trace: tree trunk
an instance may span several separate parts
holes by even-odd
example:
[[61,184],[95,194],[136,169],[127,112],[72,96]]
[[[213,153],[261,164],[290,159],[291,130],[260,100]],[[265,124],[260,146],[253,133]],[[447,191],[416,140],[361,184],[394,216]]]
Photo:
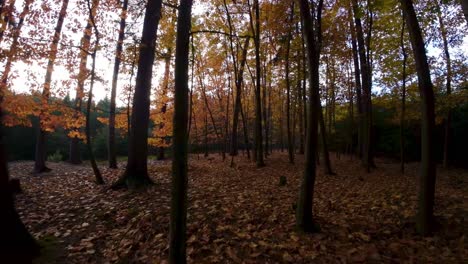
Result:
[[191,18],[192,0],[180,0],[179,11],[177,26],[176,52],[175,73],[175,86],[173,134],[173,149],[172,178],[170,236],[169,255],[169,263],[174,264],[182,264],[186,263],[186,230],[187,208],[187,186],[188,182],[187,175],[187,132],[188,110],[188,66],[189,40],[191,25]]
[[[292,137],[291,124],[291,115],[290,111],[291,103],[291,87],[289,75],[290,70],[289,69],[290,62],[289,59],[290,48],[290,44],[292,37],[292,31],[290,28],[287,38],[286,43],[285,65],[285,69],[286,91],[287,92],[286,99],[286,116],[287,130],[288,152],[289,163],[294,164],[294,149]],[[291,7],[291,11],[289,19],[290,24],[293,20],[294,12],[294,5],[292,2]]]
[[421,98],[422,121],[421,134],[421,164],[420,175],[419,198],[418,210],[416,222],[417,231],[422,235],[427,235],[431,232],[433,225],[433,211],[435,190],[436,170],[434,155],[433,139],[433,133],[435,126],[434,98],[433,87],[430,76],[430,72],[427,60],[424,43],[418,21],[411,0],[400,0],[401,6],[406,18],[406,21],[416,65],[419,89]]
[[349,12],[351,37],[354,67],[356,95],[356,102],[358,114],[357,113],[358,121],[357,119],[358,127],[357,152],[358,157],[362,158],[363,148],[362,149],[363,143],[363,129],[364,131],[363,122],[362,104],[361,85],[361,73],[359,63],[359,59],[356,40],[356,36],[354,24],[352,20],[352,12],[350,8]]
[[318,118],[318,108],[320,103],[319,92],[319,64],[321,44],[321,12],[323,4],[323,0],[319,0],[316,17],[314,9],[312,12],[316,18],[314,21],[311,15],[311,11],[309,5],[309,1],[305,0],[300,0],[300,11],[303,22],[303,29],[307,50],[307,54],[309,74],[310,90],[309,94],[310,96],[308,114],[308,122],[304,174],[300,190],[299,198],[296,213],[296,224],[298,229],[303,232],[312,232],[317,231],[313,218],[313,197],[316,174],[317,140]]
[[2,222],[0,229],[1,236],[0,237],[0,258],[3,263],[31,263],[33,258],[39,255],[40,250],[39,246],[23,224],[15,208],[14,204],[13,195],[10,186],[10,182],[4,143],[5,139],[3,135],[3,125],[2,118],[3,112],[2,105],[5,92],[5,87],[1,87],[0,96],[0,210]]
[[55,28],[54,35],[50,46],[48,62],[42,94],[41,99],[41,111],[39,117],[39,122],[37,132],[36,144],[35,153],[35,158],[34,173],[38,174],[39,173],[50,171],[50,170],[46,165],[46,131],[44,126],[48,124],[48,114],[49,116],[48,102],[50,95],[50,88],[54,66],[58,50],[58,44],[60,39],[62,28],[67,11],[69,0],[63,0],[61,8],[59,14],[57,24]]
[[327,175],[335,175],[331,167],[331,165],[328,148],[327,141],[327,139],[325,125],[323,113],[321,105],[319,104],[318,108],[319,120],[320,132],[322,144],[323,157],[324,161],[323,163],[324,167],[324,170]]
[[123,47],[123,42],[125,38],[126,18],[127,16],[128,0],[124,0],[122,5],[120,25],[118,38],[115,55],[113,72],[111,93],[110,102],[109,116],[108,145],[108,158],[109,168],[117,169],[117,161],[115,133],[115,125],[116,97],[117,85],[122,53]]
[[104,184],[104,181],[97,165],[92,148],[90,121],[91,107],[92,104],[93,90],[95,78],[95,74],[96,54],[99,47],[99,33],[97,27],[95,23],[95,12],[98,4],[98,0],[93,0],[93,8],[90,4],[90,0],[87,0],[87,3],[89,11],[89,20],[90,24],[94,27],[94,31],[96,39],[95,46],[92,55],[92,62],[91,77],[90,86],[88,94],[87,110],[86,115],[86,137],[88,152],[90,157],[90,161],[96,180],[97,184]]
[[7,2],[2,0],[1,2],[0,9],[0,14],[3,14],[3,19],[1,19],[0,24],[0,43],[1,43],[3,39],[4,33],[8,26],[10,21],[10,17],[12,16],[12,12],[14,11],[15,2],[17,1],[13,0],[10,0],[9,3],[5,3]]
[[[6,92],[8,88],[8,82],[9,74],[11,70],[11,66],[14,60],[14,55],[16,54],[16,50],[19,42],[18,40],[21,33],[21,30],[26,16],[29,12],[31,3],[34,1],[32,0],[27,0],[24,5],[23,9],[19,17],[19,20],[13,32],[12,37],[12,42],[10,48],[6,54],[6,61],[3,73],[0,82],[1,87],[0,88],[2,91]],[[8,14],[3,18],[9,21]],[[1,42],[1,37],[0,40]]]
[[[363,28],[362,30],[361,20],[359,16],[359,8],[356,0],[352,0],[356,27],[358,48],[359,57],[360,61],[362,82],[362,101],[361,99],[362,106],[363,128],[363,135],[362,162],[368,173],[373,163],[371,148],[371,126],[372,122],[371,109],[371,78],[370,74],[369,61],[366,55],[366,47],[364,41]],[[368,49],[371,47],[367,47]]]
[[[163,82],[162,86],[163,88],[162,95],[166,95],[169,89],[170,66],[171,58],[171,50],[170,47],[165,55],[165,66]],[[165,148],[161,146],[158,149],[157,156],[157,160],[164,160],[165,158]],[[167,102],[161,102],[163,103],[160,110],[161,112],[161,116],[165,114],[167,110]],[[162,129],[165,125],[162,121],[159,125],[159,129]]]
[[402,28],[400,38],[400,43],[402,51],[403,59],[402,82],[402,89],[401,105],[400,128],[400,172],[404,175],[405,165],[405,157],[404,144],[405,146],[404,137],[405,120],[406,98],[406,71],[407,57],[407,53],[405,47],[404,37],[405,23],[405,18],[403,13],[402,21],[403,20],[402,24]]
[[246,62],[249,43],[250,38],[247,36],[244,46],[240,66],[237,73],[235,85],[236,85],[236,92],[234,109],[233,122],[231,138],[231,148],[230,155],[234,156],[238,154],[238,148],[237,144],[238,136],[238,126],[239,114],[241,110],[241,98],[243,79],[243,74]]
[[125,172],[121,177],[113,186],[113,188],[126,187],[133,188],[153,183],[149,177],[147,168],[148,146],[148,135],[151,85],[154,59],[155,55],[155,47],[156,35],[161,14],[162,0],[148,0],[146,8],[141,41],[136,80],[131,119],[131,129],[129,136],[128,160]]
[[[82,100],[84,93],[84,84],[88,76],[87,62],[90,51],[90,43],[92,32],[92,25],[91,18],[88,18],[81,40],[80,55],[80,62],[79,69],[76,92],[75,105],[75,109],[74,118],[78,118],[81,112],[82,108]],[[69,154],[69,162],[72,164],[81,164],[80,149],[79,145],[80,141],[78,137],[74,135],[74,137],[70,139]],[[92,15],[94,17],[96,13],[97,8],[99,4],[99,0],[93,0]],[[73,130],[78,131],[81,127],[74,127]]]
[[[436,7],[439,23],[439,27],[443,42],[444,57],[446,64],[447,73],[446,74],[446,94],[448,97],[451,93],[452,70],[452,66],[450,54],[449,50],[447,33],[440,8],[440,4],[436,2]],[[445,120],[444,146],[443,153],[443,167],[447,168],[449,164],[449,146],[450,142],[451,120],[451,110],[449,106]]]

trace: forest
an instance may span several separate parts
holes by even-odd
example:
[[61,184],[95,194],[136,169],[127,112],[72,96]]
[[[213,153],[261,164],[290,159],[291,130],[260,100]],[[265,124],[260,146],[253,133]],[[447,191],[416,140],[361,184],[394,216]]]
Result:
[[0,263],[379,263],[467,263],[468,201],[468,0],[47,0],[0,0]]

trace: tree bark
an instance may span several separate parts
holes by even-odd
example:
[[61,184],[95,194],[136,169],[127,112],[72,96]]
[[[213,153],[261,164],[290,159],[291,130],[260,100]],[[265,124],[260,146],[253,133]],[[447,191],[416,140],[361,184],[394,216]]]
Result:
[[[81,39],[80,56],[80,61],[75,100],[75,109],[74,118],[78,118],[81,112],[82,108],[82,100],[84,93],[84,84],[88,76],[88,71],[87,66],[88,56],[90,52],[90,43],[93,27],[90,16],[86,25]],[[69,162],[72,164],[81,164],[80,149],[79,145],[80,139],[76,136],[70,139],[69,154]],[[92,15],[94,17],[99,4],[99,0],[93,0]],[[75,126],[74,130],[78,131],[80,128]]]
[[125,38],[126,19],[127,17],[128,0],[124,0],[122,4],[122,8],[120,18],[120,25],[118,38],[115,55],[112,82],[110,102],[109,116],[108,145],[108,162],[109,168],[117,169],[117,161],[115,132],[116,104],[116,95],[118,78],[120,66],[123,47],[123,42]]
[[[442,16],[439,3],[436,3],[436,9],[439,23],[439,27],[443,42],[444,57],[446,64],[446,95],[450,96],[452,88],[451,89],[452,75],[452,66],[448,42],[447,32]],[[449,166],[449,158],[451,123],[451,110],[449,106],[445,120],[444,146],[443,153],[443,167],[446,168]]]
[[[290,63],[289,59],[290,49],[290,44],[292,37],[292,30],[290,29],[287,37],[286,44],[285,65],[285,69],[286,91],[287,92],[286,99],[286,115],[287,133],[288,149],[288,153],[289,163],[294,164],[294,149],[292,137],[291,124],[291,115],[290,111],[291,103],[291,87],[289,75],[290,71],[289,67]],[[293,20],[294,12],[294,5],[292,2],[291,7],[291,12],[289,18],[290,24]]]
[[406,100],[406,76],[407,54],[404,39],[405,21],[405,17],[403,12],[402,23],[402,28],[400,38],[400,44],[402,52],[403,58],[402,82],[402,86],[401,90],[402,94],[401,101],[401,105],[400,128],[400,172],[404,175],[405,165],[405,154],[404,147],[405,143],[404,139],[405,118]]
[[253,7],[255,14],[255,24],[254,22],[251,10],[249,9],[250,22],[251,30],[254,36],[255,52],[255,63],[256,67],[255,76],[255,130],[255,159],[257,167],[261,167],[265,166],[264,160],[262,130],[262,113],[261,90],[261,72],[260,49],[260,15],[259,0],[254,0]]
[[335,175],[331,167],[331,163],[328,149],[326,132],[324,118],[322,108],[320,104],[319,104],[318,108],[319,116],[319,120],[320,132],[322,144],[322,148],[324,163],[323,161],[324,169],[325,173],[328,175]]
[[126,187],[133,188],[153,183],[149,177],[147,168],[148,146],[148,135],[151,85],[154,59],[155,55],[155,44],[157,31],[161,14],[162,0],[148,0],[146,8],[141,41],[136,80],[131,119],[131,129],[129,136],[128,160],[125,172],[121,177],[113,186],[113,188]]
[[86,124],[85,128],[88,153],[89,153],[91,166],[93,170],[96,180],[97,184],[105,184],[101,174],[96,162],[93,151],[92,147],[90,122],[91,106],[92,104],[93,90],[95,79],[95,74],[96,54],[99,47],[99,33],[94,19],[96,10],[98,4],[98,0],[93,1],[93,8],[90,4],[90,0],[87,0],[87,3],[89,11],[89,20],[88,20],[93,27],[96,40],[94,49],[92,55],[91,53],[92,59],[91,78],[89,91],[88,94],[87,110],[86,115]]
[[186,263],[186,230],[187,208],[187,187],[188,183],[187,174],[187,148],[188,94],[188,70],[189,62],[188,58],[189,50],[189,38],[191,26],[191,18],[192,0],[180,0],[179,13],[177,23],[176,55],[175,70],[175,85],[173,135],[173,147],[172,178],[170,236],[169,255],[169,263],[174,264],[182,264]]
[[435,126],[434,95],[425,49],[424,42],[414,8],[411,0],[400,0],[402,10],[405,13],[406,21],[416,65],[419,90],[421,98],[422,121],[421,134],[421,161],[418,211],[416,222],[417,231],[422,235],[427,235],[431,232],[433,225],[433,211],[435,191],[436,169],[434,156],[433,133]]
[[41,99],[41,111],[39,117],[39,122],[37,132],[35,154],[35,158],[34,173],[38,174],[51,170],[46,165],[46,131],[43,126],[47,124],[48,120],[48,102],[50,95],[50,89],[54,67],[55,62],[58,50],[58,44],[60,39],[62,28],[67,11],[69,0],[63,0],[61,8],[59,14],[52,41],[50,46],[48,62],[42,94]]
[[357,119],[358,126],[358,130],[357,151],[358,157],[362,158],[363,148],[362,149],[363,143],[363,132],[364,128],[363,123],[362,96],[361,91],[361,73],[359,63],[358,48],[357,50],[356,36],[354,24],[352,20],[352,13],[351,8],[349,11],[351,38],[354,67],[355,82],[356,96],[356,101],[358,116],[357,114],[358,120]]
[[230,155],[234,156],[238,154],[238,148],[237,144],[238,136],[238,126],[239,114],[241,110],[241,99],[243,79],[243,74],[245,67],[247,57],[247,53],[250,39],[251,38],[247,37],[243,49],[242,56],[240,64],[240,68],[238,69],[235,83],[236,89],[235,103],[234,107],[233,122],[231,138],[231,146]]
[[13,196],[10,186],[10,182],[5,149],[5,139],[3,135],[3,121],[2,123],[3,110],[2,106],[3,100],[3,96],[6,90],[2,86],[0,93],[0,208],[2,223],[0,226],[0,246],[0,259],[5,263],[31,263],[33,258],[39,255],[40,248],[25,226],[22,222],[15,208]]
[[[360,62],[361,69],[362,85],[362,101],[361,99],[362,106],[363,128],[363,142],[362,153],[362,161],[363,165],[368,172],[370,172],[370,168],[373,163],[371,148],[371,128],[372,124],[371,107],[371,80],[369,62],[368,58],[366,55],[366,47],[364,42],[364,38],[361,20],[359,16],[359,8],[356,0],[352,0],[355,21],[356,27],[358,50]],[[368,50],[371,47],[367,47]]]
[[309,73],[309,80],[310,84],[309,93],[310,97],[309,104],[307,135],[305,161],[305,168],[296,211],[296,225],[298,229],[303,232],[311,232],[318,231],[313,219],[313,196],[315,184],[316,170],[318,119],[319,118],[317,109],[320,103],[319,92],[319,66],[321,43],[321,13],[323,4],[323,0],[319,0],[316,13],[314,7],[312,12],[316,19],[312,18],[308,0],[299,0],[301,17],[303,21],[303,29],[307,50],[307,58]]

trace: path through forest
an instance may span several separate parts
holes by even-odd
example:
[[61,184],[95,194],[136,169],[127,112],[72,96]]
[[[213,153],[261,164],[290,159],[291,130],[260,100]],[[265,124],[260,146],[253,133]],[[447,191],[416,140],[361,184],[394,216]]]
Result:
[[[260,168],[241,157],[236,159],[236,168],[230,168],[228,159],[223,163],[219,155],[210,155],[210,160],[192,155],[189,168],[188,259],[190,263],[312,263],[373,262],[377,263],[404,262],[466,263],[468,256],[465,240],[468,233],[467,170],[438,170],[435,211],[439,224],[439,229],[434,236],[423,238],[415,234],[412,221],[416,206],[416,178],[419,164],[409,163],[406,176],[399,175],[399,163],[377,158],[378,169],[367,175],[357,161],[347,156],[332,159],[337,175],[327,176],[320,171],[315,193],[315,214],[322,231],[312,235],[301,235],[295,232],[295,207],[303,164],[303,156],[298,156],[295,166],[288,163],[286,153],[275,153],[267,159],[268,167]],[[102,168],[106,186],[95,185],[91,168],[60,163],[49,163],[53,171],[40,177],[31,176],[32,162],[10,162],[11,177],[20,178],[25,192],[17,196],[17,207],[23,221],[47,251],[37,262],[44,263],[93,263],[159,263],[167,260],[170,195],[170,161],[150,161],[150,174],[156,184],[148,189],[137,191],[112,191],[107,188],[122,171]],[[287,184],[280,187],[279,176],[287,177]]]

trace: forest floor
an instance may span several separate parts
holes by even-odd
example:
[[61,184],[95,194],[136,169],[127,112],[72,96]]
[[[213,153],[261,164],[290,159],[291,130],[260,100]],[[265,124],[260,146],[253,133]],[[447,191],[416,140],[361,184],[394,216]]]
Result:
[[[297,198],[304,165],[303,156],[297,154],[295,166],[288,163],[286,153],[275,153],[266,159],[267,167],[259,168],[242,156],[238,157],[234,169],[229,166],[230,159],[223,162],[219,154],[211,154],[209,159],[192,155],[189,164],[189,197],[187,254],[190,263],[417,263],[468,263],[468,248],[466,244],[468,229],[468,171],[457,169],[442,170],[438,167],[435,208],[438,227],[433,236],[421,237],[414,233],[414,216],[416,211],[418,163],[409,163],[405,175],[399,174],[399,163],[385,159],[376,159],[377,168],[367,175],[356,160],[348,156],[333,157],[332,162],[337,175],[328,176],[320,169],[314,196],[314,213],[321,228],[321,233],[306,235],[295,232],[295,212],[293,208]],[[149,161],[149,171],[155,185],[140,191],[109,190],[110,183],[116,180],[122,171],[102,168],[106,186],[97,186],[89,165],[75,166],[64,163],[48,163],[53,171],[39,177],[31,176],[32,162],[10,162],[11,177],[20,178],[24,193],[17,195],[17,207],[23,221],[42,245],[44,254],[36,263],[165,263],[168,253],[170,194],[170,161]],[[287,177],[287,184],[280,187],[279,176]]]

